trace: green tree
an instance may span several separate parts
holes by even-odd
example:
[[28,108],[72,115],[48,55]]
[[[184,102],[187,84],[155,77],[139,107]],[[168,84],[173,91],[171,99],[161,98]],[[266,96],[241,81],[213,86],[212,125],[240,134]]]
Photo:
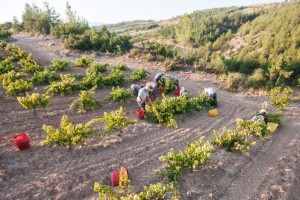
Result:
[[293,91],[290,87],[287,87],[283,89],[280,87],[276,87],[272,89],[271,88],[270,95],[270,102],[273,106],[279,110],[283,111],[287,109],[285,108],[291,103],[291,99],[290,98]]
[[293,71],[289,72],[285,70],[287,68],[288,64],[288,63],[287,59],[283,56],[281,56],[278,61],[277,61],[275,65],[273,65],[270,69],[269,67],[270,80],[271,80],[275,81],[276,79],[275,85],[277,85],[279,82],[281,77],[288,78],[292,75]]

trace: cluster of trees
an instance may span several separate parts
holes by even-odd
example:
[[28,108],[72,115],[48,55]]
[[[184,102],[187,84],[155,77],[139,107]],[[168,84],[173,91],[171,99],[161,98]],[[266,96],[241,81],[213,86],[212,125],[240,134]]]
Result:
[[[180,45],[188,48],[172,48],[170,54],[174,60],[180,60],[179,65],[181,63],[190,64],[198,69],[213,73],[224,74],[228,75],[228,79],[232,80],[228,85],[243,85],[243,87],[250,88],[266,87],[271,88],[275,85],[285,85],[300,86],[300,28],[299,24],[300,14],[299,12],[300,6],[299,2],[294,1],[276,5],[268,9],[264,9],[248,14],[241,8],[232,7],[228,8],[213,9],[195,12],[189,15],[185,15],[180,18],[178,23],[162,27],[156,32],[156,37],[168,39]],[[230,40],[235,37],[239,38],[243,45],[238,49],[230,44]],[[239,83],[235,84],[237,79]],[[230,88],[234,90],[237,88]]]
[[204,45],[209,42],[212,43],[222,36],[225,36],[225,38],[230,38],[238,29],[241,26],[246,22],[252,21],[260,14],[256,13],[248,14],[244,13],[240,10],[241,8],[234,7],[230,8],[213,9],[202,11],[198,11],[192,14],[186,14],[181,17],[178,24],[165,27],[163,27],[159,30],[159,34],[167,38],[173,38],[177,42],[190,46],[194,47],[198,47]]
[[115,33],[109,32],[106,27],[102,27],[102,28],[98,30],[94,29],[88,30],[85,33],[81,34],[69,34],[67,41],[65,44],[65,47],[70,49],[91,50],[91,49],[96,50],[103,52],[109,52],[117,54],[123,53],[129,51],[132,47],[132,45],[130,41],[130,37],[125,35],[124,36],[120,35],[118,35]]
[[129,36],[120,36],[111,32],[105,27],[98,30],[90,28],[88,22],[84,18],[80,17],[72,10],[71,6],[67,1],[66,8],[66,20],[60,19],[60,15],[46,2],[44,2],[44,7],[40,8],[34,4],[25,4],[25,9],[22,16],[22,24],[15,17],[13,22],[8,22],[0,25],[0,37],[8,37],[1,30],[12,30],[17,33],[21,30],[35,34],[39,34],[50,35],[56,38],[61,38],[65,40],[65,47],[70,49],[89,50],[95,50],[103,52],[118,53],[123,53],[130,50],[132,47]]

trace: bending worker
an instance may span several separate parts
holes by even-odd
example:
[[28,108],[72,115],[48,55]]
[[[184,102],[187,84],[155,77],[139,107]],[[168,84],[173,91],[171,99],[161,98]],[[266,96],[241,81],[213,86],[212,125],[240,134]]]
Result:
[[154,78],[154,83],[155,81],[158,86],[159,80],[160,82],[162,78],[165,74],[161,72],[157,74],[156,75]]
[[265,109],[261,109],[258,114],[254,116],[251,120],[254,121],[263,120],[267,125],[268,122],[268,118],[267,120],[266,114],[268,113]]
[[218,105],[217,98],[217,93],[215,89],[211,88],[205,88],[204,90],[205,94],[209,96],[210,98],[211,100],[212,98],[212,106],[218,107],[216,106]]
[[145,110],[145,107],[147,99],[149,96],[148,90],[148,86],[144,87],[139,90],[137,98],[137,102],[141,109]]
[[142,84],[141,86],[136,84],[132,84],[131,87],[132,95],[137,96],[140,89],[144,87],[143,86]]
[[146,84],[146,88],[147,86],[149,90],[152,90],[152,92],[154,99],[156,99],[158,92],[158,84],[155,82],[147,82]]

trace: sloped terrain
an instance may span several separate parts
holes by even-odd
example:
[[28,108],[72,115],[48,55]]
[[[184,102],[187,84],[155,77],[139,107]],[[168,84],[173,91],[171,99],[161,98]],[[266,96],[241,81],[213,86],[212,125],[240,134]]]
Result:
[[[70,103],[77,97],[78,93],[65,96],[54,96],[51,101],[49,110],[38,111],[38,118],[33,117],[31,112],[23,110],[15,98],[10,98],[5,95],[5,91],[1,88],[0,105],[1,112],[0,119],[0,133],[1,137],[0,150],[0,199],[96,199],[98,195],[93,192],[93,182],[101,182],[110,185],[110,173],[122,166],[128,166],[133,191],[140,191],[144,186],[161,180],[156,173],[164,167],[164,163],[158,160],[159,156],[164,155],[172,148],[183,149],[187,142],[195,141],[201,136],[211,137],[213,130],[234,126],[236,118],[248,119],[260,108],[261,104],[267,98],[254,96],[246,96],[218,90],[219,108],[219,116],[215,118],[209,118],[206,111],[178,116],[179,128],[168,128],[164,126],[139,121],[136,126],[129,127],[121,133],[117,132],[103,139],[95,137],[88,140],[86,146],[69,151],[65,148],[56,147],[48,148],[39,144],[46,137],[42,129],[43,124],[58,127],[62,115],[67,113],[73,123],[83,123],[100,116],[106,111],[116,110],[120,106],[107,102],[102,107],[83,114],[77,114],[69,108]],[[221,149],[217,149],[212,153],[213,163],[193,171],[185,171],[179,182],[182,199],[292,199],[298,195],[297,175],[299,166],[300,148],[299,136],[300,132],[300,103],[289,106],[285,119],[285,125],[270,137],[262,140],[257,140],[257,144],[251,149],[249,157],[239,154],[228,153]],[[66,52],[60,47],[60,43],[49,39],[24,36],[17,36],[15,43],[39,60],[42,64],[47,64],[53,59],[69,59],[73,61],[81,54],[77,52]],[[181,85],[187,87],[193,95],[205,87],[214,86],[217,81],[214,76],[200,75],[191,71],[185,72],[174,72],[173,74],[179,77]],[[146,81],[150,81],[158,71],[159,67],[156,63],[148,63],[124,57],[107,57],[91,53],[98,62],[112,64],[123,62],[132,68],[146,67],[151,73]],[[17,151],[11,140],[12,136],[17,133],[29,133],[32,147],[24,152]],[[123,105],[128,117],[135,119],[135,111],[138,107],[133,97],[129,104]],[[100,98],[108,94],[111,88],[96,89],[96,97]],[[42,89],[37,87],[37,92]]]

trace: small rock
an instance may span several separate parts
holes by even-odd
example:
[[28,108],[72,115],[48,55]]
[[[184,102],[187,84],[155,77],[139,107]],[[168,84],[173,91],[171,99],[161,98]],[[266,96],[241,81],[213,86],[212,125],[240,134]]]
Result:
[[38,193],[36,194],[32,197],[37,198],[39,196],[40,196],[41,193]]
[[270,200],[272,198],[270,194],[263,194],[260,196],[260,200]]
[[277,185],[272,185],[271,188],[270,188],[273,193],[282,194],[284,193],[284,191],[281,186]]

